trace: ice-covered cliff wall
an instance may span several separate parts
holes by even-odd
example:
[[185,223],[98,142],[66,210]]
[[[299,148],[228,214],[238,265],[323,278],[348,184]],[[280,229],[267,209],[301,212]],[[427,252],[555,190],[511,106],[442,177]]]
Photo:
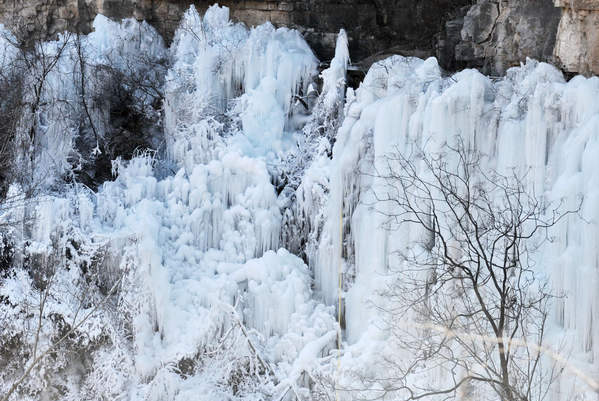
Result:
[[[599,79],[578,76],[567,83],[556,67],[530,60],[521,66],[508,70],[505,78],[493,80],[474,70],[465,70],[447,78],[442,77],[436,60],[393,57],[373,65],[359,89],[348,97],[344,122],[338,131],[332,159],[327,165],[330,194],[323,211],[326,216],[318,247],[311,259],[317,287],[328,302],[335,303],[340,289],[345,300],[345,317],[350,353],[361,355],[361,365],[355,369],[363,377],[370,377],[369,369],[377,370],[377,363],[395,352],[388,344],[390,333],[377,331],[382,327],[380,311],[386,302],[382,294],[388,291],[388,280],[401,266],[398,258],[418,237],[418,233],[402,226],[398,229],[389,229],[384,211],[393,214],[376,196],[381,184],[380,172],[388,168],[388,152],[398,151],[408,156],[414,148],[437,152],[462,142],[488,156],[489,168],[506,173],[515,170],[526,173],[526,190],[575,211],[580,198],[584,200],[579,216],[573,214],[551,229],[547,242],[535,253],[536,269],[540,275],[548,277],[556,294],[561,295],[552,302],[548,339],[555,348],[568,355],[571,363],[586,373],[577,378],[575,370],[568,369],[553,388],[552,399],[560,399],[570,393],[582,399],[592,399],[596,387],[588,386],[585,380],[590,377],[595,386],[598,353],[596,324],[598,299],[596,288],[599,277],[597,242],[599,210],[597,206],[597,169],[599,109],[593,99],[599,95]],[[339,284],[339,274],[352,284],[343,289]],[[349,380],[344,383],[350,388],[361,388]],[[343,360],[350,365],[350,357]]]
[[[395,48],[408,53],[429,56],[435,53],[435,36],[442,28],[445,21],[461,7],[469,4],[471,0],[433,0],[424,2],[413,0],[378,1],[294,0],[225,0],[218,3],[230,8],[232,17],[251,26],[258,25],[268,21],[278,26],[285,26],[299,29],[321,59],[328,60],[333,57],[336,35],[342,27],[349,32],[351,50],[356,61],[391,48]],[[60,0],[8,1],[0,1],[0,22],[11,24],[18,22],[25,24],[27,30],[40,32],[45,35],[53,35],[66,29],[78,29],[86,32],[90,30],[93,19],[97,13],[116,19],[133,17],[139,20],[145,20],[157,28],[167,41],[171,39],[183,14],[192,3],[202,13],[215,2],[211,0],[162,0],[158,1],[142,0]]]
[[[10,399],[111,399],[124,397],[132,400],[249,399],[280,398],[289,391],[303,392],[302,377],[333,346],[337,331],[332,308],[317,301],[312,294],[310,273],[301,259],[280,247],[282,207],[273,183],[285,155],[295,148],[298,132],[296,98],[306,92],[317,71],[317,58],[298,32],[267,23],[251,30],[229,20],[229,9],[214,6],[201,16],[193,7],[187,11],[169,53],[153,27],[131,20],[115,23],[100,15],[94,20],[95,32],[82,38],[63,35],[59,40],[38,44],[45,54],[52,55],[57,47],[65,49],[43,87],[43,99],[50,99],[43,108],[24,111],[24,120],[40,120],[40,143],[28,148],[34,163],[17,165],[44,180],[35,199],[17,204],[2,202],[0,221],[12,228],[4,233],[20,251],[4,268],[16,272],[0,278],[1,316],[10,320],[0,331],[0,391],[3,397],[24,371],[21,356],[33,367]],[[169,56],[172,63],[165,82],[164,128],[169,140],[157,151],[137,152],[130,161],[113,160],[114,181],[107,181],[94,193],[79,182],[61,182],[66,166],[64,161],[83,132],[61,128],[81,119],[82,110],[72,107],[72,114],[60,113],[65,102],[76,106],[81,91],[77,52],[79,42],[84,49],[88,68],[110,57],[113,68],[146,66],[129,58],[131,48],[151,56]],[[34,315],[27,312],[40,292],[39,283],[44,274],[55,277],[56,287],[46,284],[47,303],[38,311],[39,329],[36,336],[29,329]],[[56,345],[57,321],[69,321],[73,340],[88,350],[80,354],[69,340]],[[11,58],[17,54],[11,42],[1,42],[3,70],[15,67]],[[29,358],[39,347],[40,353],[49,349],[59,356],[34,362]],[[16,182],[9,191],[12,200],[28,197]],[[103,109],[89,109],[101,121]],[[104,136],[104,125],[96,124],[97,135]],[[96,93],[90,80],[86,94]],[[98,268],[100,272],[95,280],[88,277]],[[85,294],[86,302],[79,303],[79,294]],[[102,296],[106,302],[91,306]],[[75,324],[85,315],[84,324]]]
[[[517,65],[528,57],[556,63],[566,71],[586,74],[599,72],[595,59],[596,30],[593,24],[599,6],[597,1],[525,0],[496,1],[492,0],[443,0],[425,1],[405,0],[383,1],[319,1],[309,0],[245,1],[225,0],[220,3],[229,7],[233,18],[252,26],[269,21],[278,26],[287,26],[300,30],[319,57],[325,62],[333,57],[336,33],[342,28],[347,29],[352,57],[356,61],[367,59],[365,68],[371,62],[393,53],[421,57],[436,56],[442,67],[453,71],[466,67],[480,68],[485,73],[502,74],[510,67]],[[202,13],[213,3],[207,0],[183,1],[166,0],[156,1],[109,0],[59,1],[50,0],[14,1],[0,1],[0,20],[10,25],[21,24],[26,32],[51,36],[66,29],[89,32],[95,15],[101,14],[117,20],[130,17],[147,21],[159,30],[167,41],[171,39],[183,14],[189,5],[194,4]]]
[[[15,259],[15,274],[0,278],[0,310],[10,324],[0,326],[0,347],[22,353],[0,372],[0,387],[6,390],[20,373],[22,359],[36,340],[30,329],[42,317],[42,346],[50,345],[63,320],[75,319],[106,296],[106,281],[121,283],[117,298],[75,334],[75,341],[37,369],[19,389],[18,399],[75,399],[99,397],[153,400],[226,399],[331,399],[341,387],[343,399],[378,396],[387,373],[385,362],[402,359],[404,350],[398,349],[379,318],[386,281],[397,267],[396,255],[416,238],[415,230],[388,230],[372,189],[380,183],[376,173],[390,150],[405,152],[415,143],[434,153],[460,140],[487,155],[489,169],[527,172],[525,186],[544,200],[554,200],[573,210],[583,198],[581,213],[560,221],[535,255],[535,272],[550,280],[557,297],[552,304],[547,340],[567,357],[565,372],[549,393],[552,400],[594,400],[599,338],[596,327],[598,304],[598,172],[599,79],[578,76],[567,82],[557,68],[531,60],[508,71],[504,78],[490,78],[473,69],[445,77],[435,58],[421,59],[395,56],[374,64],[359,89],[344,91],[349,56],[346,32],[340,32],[331,66],[322,73],[322,93],[316,90],[317,59],[298,31],[266,24],[250,29],[230,21],[228,8],[212,7],[206,15],[188,9],[169,51],[152,27],[129,19],[121,24],[97,16],[95,32],[83,39],[90,65],[116,53],[115,64],[148,67],[130,53],[143,53],[170,60],[164,83],[163,127],[166,135],[157,152],[138,153],[131,161],[114,160],[114,181],[105,182],[95,193],[76,181],[60,182],[77,135],[87,135],[69,127],[82,119],[83,109],[62,109],[65,99],[74,105],[80,97],[75,41],[67,36],[42,45],[49,56],[60,42],[67,46],[44,90],[44,107],[22,120],[42,121],[34,168],[61,185],[44,187],[39,201],[0,208],[2,223],[18,222],[10,233],[23,257]],[[28,309],[37,302],[36,270],[50,264],[61,277],[44,313]],[[9,61],[16,53],[9,42],[1,42]],[[24,196],[16,184],[9,191],[18,200]],[[431,380],[447,380],[441,371],[434,371]],[[340,338],[336,318],[346,330]],[[328,352],[341,344],[341,352]]]

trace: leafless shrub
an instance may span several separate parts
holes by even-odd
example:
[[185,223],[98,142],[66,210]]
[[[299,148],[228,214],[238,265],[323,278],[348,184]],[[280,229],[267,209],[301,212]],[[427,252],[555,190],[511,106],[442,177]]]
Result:
[[[405,400],[432,399],[452,399],[472,393],[479,388],[486,387],[504,401],[544,400],[550,385],[564,368],[546,352],[545,340],[548,305],[553,296],[547,282],[536,271],[534,254],[542,243],[551,240],[547,231],[561,219],[577,210],[560,211],[561,205],[550,204],[530,193],[524,185],[525,177],[516,173],[505,175],[484,168],[484,156],[458,142],[458,146],[438,155],[428,155],[419,149],[408,155],[396,150],[386,157],[384,170],[377,173],[383,184],[376,194],[379,203],[387,206],[381,212],[387,216],[388,229],[407,229],[421,234],[420,239],[400,253],[397,277],[383,294],[392,302],[386,306],[380,306],[397,344],[410,357],[401,361],[390,359],[386,361],[392,374],[380,383],[384,389],[380,394],[393,394]],[[446,379],[445,385],[424,385],[432,372],[442,372]]]

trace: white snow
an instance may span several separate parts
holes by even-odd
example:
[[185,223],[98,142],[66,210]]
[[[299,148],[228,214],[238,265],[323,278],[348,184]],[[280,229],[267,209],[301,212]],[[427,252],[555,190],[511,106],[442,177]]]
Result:
[[[79,77],[75,41],[66,35],[43,45],[49,55],[66,43],[66,49],[48,78],[39,112],[23,121],[19,131],[23,141],[34,118],[39,140],[20,155],[36,177],[45,183],[38,202],[0,209],[0,221],[28,221],[10,233],[24,250],[21,262],[55,266],[64,298],[51,298],[44,316],[59,314],[76,320],[82,292],[90,286],[80,266],[97,270],[96,280],[109,287],[122,279],[116,304],[97,313],[82,329],[94,350],[90,357],[95,367],[78,383],[67,382],[65,399],[101,398],[137,400],[310,399],[320,377],[329,378],[345,389],[356,385],[355,377],[375,379],[385,375],[383,359],[402,357],[375,308],[386,303],[380,295],[398,264],[397,251],[404,250],[423,235],[416,227],[386,230],[383,212],[392,206],[378,203],[373,191],[383,184],[376,174],[389,168],[384,157],[392,150],[407,153],[415,143],[433,155],[460,140],[487,155],[485,166],[501,172],[527,172],[527,189],[570,210],[584,199],[580,216],[570,215],[551,230],[551,238],[535,253],[537,273],[548,277],[559,297],[553,303],[548,338],[556,348],[563,341],[574,365],[596,377],[599,357],[598,227],[599,177],[599,78],[576,77],[567,83],[556,67],[530,60],[495,81],[472,69],[444,77],[436,61],[394,56],[373,65],[358,90],[344,89],[350,57],[346,32],[339,32],[335,57],[322,73],[322,93],[315,88],[318,62],[299,32],[266,24],[250,29],[230,21],[227,7],[211,6],[203,17],[192,6],[185,15],[169,50],[151,26],[131,20],[118,23],[98,15],[92,33],[80,39],[92,65],[110,62],[124,73],[145,74],[152,66],[140,64],[136,55],[142,53],[154,62],[171,61],[165,78],[163,120],[165,148],[113,162],[114,181],[105,182],[95,193],[79,184],[56,186],[72,166],[68,160],[88,157],[74,154],[82,110],[65,106],[79,95],[74,77]],[[0,307],[0,312],[9,324],[0,329],[0,337],[13,338],[35,323],[36,279],[21,271],[0,282],[0,299],[24,308]],[[552,399],[594,399],[593,390],[569,373],[553,389]],[[335,318],[340,296],[344,304],[344,349],[333,354],[339,328]],[[0,69],[12,63],[17,53],[0,35]],[[108,120],[104,110],[90,116],[102,135]],[[276,193],[281,171],[289,172],[290,187]],[[50,345],[53,326],[48,323],[42,329],[42,346]],[[29,388],[44,388],[44,372],[35,372]],[[15,184],[9,188],[10,199],[23,200],[22,188]],[[147,111],[152,98],[137,92],[138,106]],[[100,90],[101,82],[91,79],[86,87],[90,94]],[[56,361],[53,375],[70,365],[64,357]],[[11,372],[0,376],[0,390],[7,388]],[[380,395],[381,381],[363,395]],[[429,380],[442,382],[445,378],[435,370]],[[354,399],[354,392],[341,392],[341,399]],[[193,359],[195,370],[185,371],[184,364]],[[290,251],[306,257],[308,265]],[[302,112],[299,100],[309,105]],[[231,383],[239,380],[236,394]]]
[[[352,364],[367,377],[382,358],[379,347],[391,347],[391,339],[378,343],[382,333],[376,333],[381,324],[373,306],[385,304],[379,295],[386,285],[386,277],[399,266],[393,255],[420,238],[418,230],[401,227],[396,230],[385,229],[385,218],[379,211],[390,206],[377,203],[373,193],[381,181],[374,176],[388,168],[384,156],[395,149],[408,155],[414,144],[432,153],[442,151],[448,145],[455,147],[459,139],[488,156],[485,160],[489,168],[507,174],[514,169],[527,174],[527,190],[561,204],[564,210],[576,210],[579,200],[584,199],[581,216],[571,215],[552,228],[550,238],[536,254],[538,274],[549,277],[556,293],[566,295],[554,301],[549,338],[556,350],[565,342],[573,363],[596,373],[597,347],[597,331],[594,326],[597,298],[597,211],[596,204],[598,105],[590,99],[599,94],[599,78],[577,77],[566,83],[559,71],[550,65],[529,60],[520,67],[510,69],[505,78],[494,81],[473,70],[466,70],[446,78],[442,77],[435,59],[422,60],[396,56],[373,65],[353,99],[348,99],[346,118],[338,133],[329,174],[330,194],[326,208],[326,221],[319,245],[311,265],[315,273],[316,287],[322,291],[329,304],[336,304],[339,266],[355,275],[355,282],[343,295],[346,305],[347,339],[351,345],[344,358],[346,366]],[[566,396],[572,388],[580,399],[592,399],[593,390],[571,374],[562,376],[554,397]],[[361,352],[361,362],[350,358],[347,353]],[[348,387],[354,385],[349,378],[345,382]]]
[[[156,154],[144,153],[127,162],[118,159],[113,162],[114,182],[106,182],[93,197],[79,186],[67,189],[69,196],[49,196],[37,204],[29,252],[44,255],[56,247],[55,237],[68,242],[73,230],[82,235],[81,243],[101,249],[110,280],[123,280],[118,312],[129,326],[132,342],[129,350],[119,330],[109,336],[115,350],[101,348],[93,356],[96,366],[83,385],[84,390],[69,386],[70,397],[77,397],[77,391],[92,391],[104,397],[167,400],[197,399],[198,391],[210,400],[234,397],[228,381],[247,360],[268,364],[275,377],[263,377],[267,372],[248,376],[246,387],[239,387],[239,397],[263,399],[250,391],[280,391],[267,385],[287,375],[304,346],[319,341],[320,349],[309,352],[316,359],[318,352],[331,343],[329,332],[336,330],[332,310],[313,300],[310,273],[301,259],[280,248],[281,208],[266,164],[276,162],[294,145],[295,136],[288,126],[294,96],[302,95],[316,74],[317,60],[298,32],[268,24],[250,29],[230,22],[228,8],[214,6],[201,18],[192,6],[184,18],[170,50],[173,65],[167,76],[164,120],[168,156],[174,171],[172,175],[156,172]],[[125,68],[144,68],[129,57],[140,52],[153,59],[167,58],[167,52],[148,24],[127,20],[117,24],[99,15],[94,22],[94,32],[82,39],[83,47],[92,60]],[[75,46],[66,38],[47,44],[51,49],[65,42],[68,50],[44,92],[54,99],[77,95],[62,69],[72,68]],[[53,166],[44,156],[66,161],[76,134],[54,138],[47,129],[42,136],[40,167]],[[179,361],[205,354],[214,361],[187,380],[177,373]],[[3,282],[3,295],[18,304],[23,296],[36,296],[33,288],[15,291],[21,279]],[[74,299],[63,305],[65,317],[78,305]],[[99,339],[105,332],[85,330],[91,339]],[[49,176],[53,181],[67,168],[65,164]],[[53,114],[43,114],[50,121],[61,121]],[[93,322],[107,321],[111,320],[101,316]],[[102,116],[94,116],[100,128]],[[252,379],[264,387],[255,389]]]

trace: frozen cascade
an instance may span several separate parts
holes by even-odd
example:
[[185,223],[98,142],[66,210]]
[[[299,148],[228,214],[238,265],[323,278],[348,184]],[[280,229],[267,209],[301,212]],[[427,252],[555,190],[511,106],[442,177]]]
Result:
[[[326,221],[313,264],[317,288],[325,292],[328,303],[334,303],[337,296],[338,266],[343,266],[345,274],[356,277],[348,291],[344,292],[348,340],[351,345],[343,361],[354,366],[367,377],[382,358],[386,335],[378,329],[377,316],[371,306],[383,303],[378,294],[384,289],[391,267],[397,268],[395,254],[419,238],[419,230],[386,230],[384,224],[386,219],[378,210],[372,189],[381,184],[374,173],[386,169],[384,156],[395,149],[408,155],[412,146],[423,146],[430,153],[440,152],[447,146],[457,146],[458,139],[489,156],[486,160],[490,168],[506,173],[513,171],[527,172],[527,189],[556,202],[563,201],[563,207],[575,211],[580,199],[584,199],[581,216],[569,216],[552,229],[551,238],[537,253],[539,273],[549,277],[556,293],[564,295],[554,301],[549,336],[557,347],[566,338],[575,363],[597,376],[596,362],[599,357],[597,319],[598,246],[597,172],[599,105],[594,100],[599,94],[599,78],[576,77],[567,83],[560,72],[550,65],[529,60],[520,67],[510,69],[505,77],[494,81],[474,70],[466,70],[449,77],[443,77],[435,59],[423,60],[396,56],[374,64],[358,90],[347,99],[346,117],[338,133],[329,172],[330,194],[326,208]],[[566,397],[572,392],[580,397],[592,397],[592,389],[579,382],[573,385],[571,375],[556,386],[562,388],[553,397]],[[340,256],[354,254],[353,260]],[[351,380],[344,382],[351,388]]]
[[[285,230],[283,235],[286,246],[291,250],[307,258],[310,266],[314,265],[315,250],[319,247],[319,239],[326,216],[323,212],[329,195],[329,185],[330,155],[337,131],[344,117],[345,90],[349,57],[348,41],[346,31],[340,30],[337,40],[335,55],[328,68],[321,72],[322,90],[315,100],[316,89],[309,87],[308,100],[315,102],[310,119],[303,129],[303,135],[298,144],[299,152],[292,153],[289,163],[292,167],[288,176],[289,184],[287,188],[295,200],[285,212]],[[334,291],[328,292],[318,288],[319,296],[333,304]],[[316,284],[321,284],[322,280],[316,280]]]
[[[28,251],[49,261],[44,255],[63,246],[79,257],[84,244],[102,253],[104,274],[109,282],[122,274],[123,290],[118,308],[132,335],[131,355],[117,329],[108,333],[101,329],[103,316],[96,318],[87,333],[91,341],[99,341],[106,335],[115,348],[94,353],[98,366],[80,385],[69,386],[73,399],[88,391],[99,397],[152,400],[247,399],[278,397],[294,388],[297,393],[304,370],[315,367],[319,357],[332,347],[336,331],[333,309],[313,300],[310,272],[301,259],[280,248],[281,208],[269,170],[295,144],[294,97],[303,95],[316,73],[317,60],[298,32],[266,24],[250,30],[230,21],[227,7],[212,6],[202,18],[193,7],[186,13],[170,50],[172,66],[166,77],[164,116],[167,164],[157,162],[162,153],[141,153],[129,161],[113,160],[114,181],[105,182],[96,194],[76,185],[66,189],[67,195],[47,195],[37,207]],[[161,41],[155,41],[147,25],[128,20],[116,24],[99,15],[94,24],[96,31],[81,40],[96,60],[133,50],[155,52],[159,58],[169,56]],[[72,151],[75,134],[57,139],[55,148],[43,143],[43,154],[65,157]],[[21,292],[35,296],[31,281],[20,275],[4,286],[15,303],[27,296],[9,289],[30,288]],[[64,71],[57,71],[51,82],[66,92],[57,94],[48,89],[48,96],[73,96],[74,88],[64,80]],[[62,306],[53,305],[63,316],[73,316],[77,300],[71,299]],[[210,367],[193,376],[189,366],[212,359]],[[72,67],[72,58],[62,56],[59,65],[66,70]],[[66,284],[80,270],[76,268],[63,276]],[[293,362],[303,354],[301,368]],[[59,176],[66,167],[62,166],[53,177]],[[96,263],[94,253],[86,261]],[[138,32],[139,36],[128,37],[128,32]],[[51,48],[64,42],[50,42]],[[286,379],[292,371],[295,380]]]
[[[269,23],[247,30],[244,26],[230,22],[227,8],[211,7],[203,19],[192,6],[185,15],[174,41],[172,51],[175,62],[167,77],[165,109],[165,126],[169,156],[180,165],[190,169],[194,162],[209,160],[218,150],[205,148],[209,145],[201,139],[213,134],[207,126],[222,124],[228,109],[237,110],[235,124],[241,127],[243,134],[234,137],[234,147],[243,154],[258,156],[267,156],[267,161],[274,160],[291,146],[293,138],[287,131],[293,97],[306,91],[315,74],[318,63],[311,50],[297,31],[282,28],[276,29]],[[219,141],[209,141],[213,147]]]
[[[293,96],[299,94],[314,74],[317,60],[297,32],[265,25],[249,30],[228,20],[228,8],[213,6],[202,19],[192,7],[185,16],[171,50],[175,62],[167,77],[165,116],[168,155],[178,170],[175,175],[158,181],[154,176],[151,157],[140,157],[118,168],[118,180],[106,184],[98,196],[97,217],[134,243],[128,250],[138,262],[136,277],[146,295],[137,299],[140,314],[134,319],[135,328],[136,370],[141,377],[155,377],[165,363],[193,356],[203,347],[218,339],[218,331],[230,324],[230,305],[236,305],[242,295],[240,310],[244,323],[260,332],[268,341],[267,356],[273,363],[290,362],[303,343],[317,339],[335,329],[330,310],[312,300],[307,269],[301,260],[283,250],[275,251],[279,245],[281,214],[266,162],[271,162],[292,143],[293,138],[286,128]],[[282,346],[291,342],[294,349]]]
[[[65,298],[49,300],[47,314],[73,318],[79,311],[72,284],[89,285],[78,267],[98,268],[101,282],[122,282],[122,294],[114,310],[101,312],[81,328],[92,351],[94,368],[83,380],[66,381],[64,399],[193,400],[319,399],[314,394],[335,380],[341,388],[352,388],[357,378],[373,379],[373,390],[380,390],[385,358],[401,357],[374,308],[386,302],[380,295],[398,261],[395,254],[421,237],[419,230],[388,230],[373,192],[381,183],[375,172],[385,170],[384,156],[394,149],[407,153],[415,143],[433,154],[460,141],[486,154],[485,164],[499,172],[526,171],[526,188],[573,209],[583,197],[581,216],[569,216],[552,229],[551,240],[536,253],[538,274],[547,276],[560,298],[554,299],[548,337],[553,344],[566,343],[573,364],[596,378],[599,349],[598,242],[599,156],[599,78],[576,77],[567,82],[553,66],[530,60],[495,81],[469,69],[445,78],[435,59],[392,57],[374,64],[358,90],[344,89],[349,58],[347,35],[341,30],[332,65],[321,73],[322,91],[318,96],[313,83],[319,63],[299,32],[266,24],[250,29],[230,21],[227,7],[212,6],[203,17],[192,6],[185,15],[170,50],[149,25],[128,19],[118,24],[100,16],[94,21],[95,32],[80,39],[92,62],[109,60],[122,70],[149,67],[133,63],[135,53],[147,53],[153,62],[170,59],[164,87],[164,148],[113,162],[114,181],[104,183],[96,193],[76,184],[46,191],[33,211],[24,205],[0,212],[0,222],[33,220],[29,230],[9,234],[28,240],[23,258],[43,266],[56,264]],[[70,74],[77,76],[76,47],[69,45],[49,78],[38,120],[39,138],[32,167],[50,189],[70,167],[69,160],[88,156],[74,152],[80,112],[61,103],[79,96]],[[21,272],[2,281],[0,299],[15,304],[36,304],[35,278]],[[564,375],[551,394],[551,400],[592,400],[595,394],[571,375]],[[344,300],[345,341],[338,366],[333,352],[338,326],[333,315],[340,295]],[[21,334],[19,310],[1,306],[8,323],[1,333],[11,338]],[[0,36],[0,65],[7,66],[16,56],[13,47]],[[283,170],[289,172],[289,184],[279,196],[273,184]],[[100,112],[90,116],[101,135],[109,118]],[[38,372],[28,386],[44,388],[47,372]],[[51,343],[52,326],[42,329],[42,346]],[[22,199],[22,189],[16,184],[7,191],[13,199]],[[44,44],[50,54],[69,38]],[[443,372],[432,371],[430,380],[444,382]],[[140,93],[135,96],[146,106],[153,100]],[[68,360],[57,360],[54,369],[69,367]],[[355,392],[340,392],[341,399],[353,400]],[[92,94],[99,82],[90,80],[88,91]],[[289,250],[306,257],[309,267]],[[30,120],[22,122],[21,133],[29,128]],[[0,390],[6,384],[0,371]],[[26,399],[40,399],[34,391]]]

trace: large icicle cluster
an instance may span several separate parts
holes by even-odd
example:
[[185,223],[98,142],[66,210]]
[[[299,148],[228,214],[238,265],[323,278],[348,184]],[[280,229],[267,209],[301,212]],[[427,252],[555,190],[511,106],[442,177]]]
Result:
[[[597,349],[596,308],[599,299],[595,290],[597,281],[597,155],[599,150],[597,138],[599,108],[593,100],[599,93],[599,79],[577,77],[566,83],[560,72],[552,66],[530,60],[520,67],[510,69],[505,77],[494,81],[474,70],[465,70],[447,78],[443,77],[435,59],[423,60],[396,56],[374,64],[358,90],[348,96],[345,119],[338,133],[329,170],[330,194],[326,208],[326,221],[319,246],[310,260],[315,273],[316,287],[324,293],[327,302],[334,303],[338,293],[338,269],[342,269],[352,284],[344,296],[349,347],[343,359],[348,374],[342,381],[347,388],[355,387],[355,374],[366,381],[385,376],[385,372],[377,372],[377,365],[386,358],[401,358],[401,350],[394,354],[388,332],[380,331],[381,322],[373,307],[386,305],[381,295],[394,271],[400,268],[396,255],[419,239],[419,231],[403,227],[389,231],[383,211],[386,206],[378,203],[375,193],[382,180],[379,176],[388,166],[389,151],[398,151],[407,155],[415,148],[434,154],[458,145],[458,141],[485,154],[487,167],[506,174],[516,170],[526,174],[526,189],[560,205],[566,210],[576,210],[580,200],[584,199],[580,216],[572,214],[551,229],[550,238],[536,254],[538,275],[549,277],[556,294],[563,296],[554,300],[548,338],[556,349],[571,356],[570,363],[586,372],[596,372]],[[594,389],[573,373],[579,372],[570,366],[553,389],[555,400],[575,393],[581,399],[591,399]],[[383,389],[373,386],[374,395]],[[432,374],[430,380],[444,380]]]
[[[335,57],[316,83],[318,62],[298,31],[265,24],[250,29],[230,21],[227,7],[212,6],[203,17],[192,6],[184,16],[169,50],[151,26],[128,19],[119,23],[97,16],[92,34],[76,37],[66,34],[55,41],[39,44],[42,59],[26,59],[14,45],[16,39],[0,26],[0,69],[25,68],[23,99],[31,107],[16,123],[15,181],[8,184],[0,216],[0,288],[0,363],[0,396],[23,374],[29,361],[68,334],[19,385],[13,399],[236,400],[325,400],[337,396],[344,400],[382,395],[386,381],[385,361],[404,357],[378,312],[389,301],[382,295],[400,267],[397,255],[418,240],[422,233],[413,227],[389,230],[383,211],[394,212],[376,198],[390,150],[408,154],[415,145],[434,155],[460,142],[485,154],[484,166],[506,174],[515,170],[526,174],[526,189],[572,210],[583,200],[581,212],[559,221],[535,256],[537,274],[548,277],[556,294],[546,338],[571,356],[568,368],[551,392],[551,400],[593,399],[594,393],[573,372],[596,377],[599,354],[597,249],[599,124],[599,79],[576,77],[567,82],[556,68],[530,60],[495,81],[471,69],[444,77],[435,59],[392,57],[374,64],[358,90],[345,89],[349,56],[346,32],[339,32]],[[118,139],[134,142],[144,135],[140,148],[111,161],[113,177],[93,177],[97,192],[76,182]],[[125,97],[136,116],[149,121],[140,132],[131,132],[112,100]],[[343,350],[332,352],[339,332],[334,310],[345,329]],[[448,378],[438,368],[426,380],[442,383]],[[76,322],[89,313],[91,318],[79,327]],[[36,91],[39,76],[44,76],[44,85]],[[55,61],[49,72],[43,60]]]
[[[81,173],[84,168],[89,168],[102,152],[106,151],[115,134],[111,130],[111,97],[116,97],[115,92],[131,90],[130,96],[141,114],[157,113],[152,106],[158,95],[152,93],[163,79],[166,50],[159,34],[147,24],[130,21],[119,24],[99,15],[94,22],[94,32],[87,36],[66,33],[59,35],[58,40],[42,43],[35,43],[28,48],[2,29],[1,39],[3,78],[12,75],[13,83],[10,94],[14,91],[20,98],[20,102],[12,103],[10,112],[19,115],[15,130],[14,146],[15,160],[13,168],[15,176],[20,176],[21,183],[36,190],[51,187],[60,187],[62,177]],[[4,101],[9,100],[9,90]],[[131,82],[135,82],[135,88],[131,88]],[[93,175],[92,170],[83,173]]]
[[212,134],[206,125],[225,124],[225,132],[238,128],[244,133],[231,139],[232,148],[225,151],[236,151],[251,156],[268,156],[267,161],[273,161],[293,144],[293,136],[289,130],[292,126],[293,98],[304,93],[315,74],[318,63],[311,50],[297,31],[282,28],[276,29],[269,23],[254,28],[249,31],[242,25],[231,23],[228,9],[211,7],[202,19],[193,7],[185,14],[182,24],[175,37],[172,49],[174,64],[167,77],[165,109],[165,125],[169,154],[177,163],[184,163],[191,158],[195,161],[208,154],[197,141]]
[[[201,18],[193,7],[186,13],[170,50],[171,68],[166,75],[164,110],[166,152],[142,152],[129,161],[113,160],[112,170],[117,179],[105,183],[93,194],[78,185],[66,188],[66,198],[56,195],[18,208],[35,217],[21,236],[31,242],[27,248],[42,260],[39,265],[58,264],[66,288],[88,280],[100,300],[107,295],[106,316],[100,315],[75,334],[87,337],[94,349],[76,360],[86,367],[73,375],[67,370],[73,367],[61,360],[50,374],[66,378],[61,384],[64,400],[82,398],[159,400],[272,399],[288,394],[306,394],[304,376],[333,345],[337,330],[331,309],[313,300],[310,273],[302,260],[279,247],[282,215],[272,176],[287,152],[293,150],[299,126],[295,98],[303,95],[316,72],[317,60],[298,32],[266,24],[250,30],[229,20],[227,8],[214,6]],[[157,58],[169,56],[146,26],[130,20],[117,24],[99,16],[95,22],[95,32],[82,39],[82,47],[96,63],[139,69],[149,67],[120,56],[130,51],[156,54]],[[18,305],[27,296],[34,298],[42,288],[24,273],[3,283],[1,297],[6,297],[7,305]],[[18,316],[0,337],[12,341],[15,335],[24,337],[23,349],[37,341],[27,330],[41,313],[33,312],[26,325]],[[57,397],[49,388],[58,380],[32,377],[19,392],[20,399],[34,399],[40,394]],[[42,321],[58,314],[68,321],[80,307],[74,297],[57,313],[53,302],[42,313]],[[46,90],[49,96],[60,96],[50,89],[56,85],[70,97],[74,87],[63,81],[64,71],[57,69]],[[52,153],[65,159],[72,148],[73,134],[55,142],[65,148],[61,153],[47,144],[41,146],[41,155]],[[21,372],[17,366],[0,378],[0,390],[5,391]],[[48,322],[43,332],[42,349],[52,343],[56,326]],[[94,266],[94,279],[80,266]],[[115,282],[120,287],[117,294],[109,292]],[[102,116],[94,116],[97,127],[101,127]],[[60,290],[51,299],[60,304]],[[63,68],[72,66],[66,54]],[[107,332],[102,323],[116,327]],[[142,108],[145,101],[141,95],[137,102]],[[17,315],[29,312],[10,308]],[[49,261],[51,251],[59,254]]]

